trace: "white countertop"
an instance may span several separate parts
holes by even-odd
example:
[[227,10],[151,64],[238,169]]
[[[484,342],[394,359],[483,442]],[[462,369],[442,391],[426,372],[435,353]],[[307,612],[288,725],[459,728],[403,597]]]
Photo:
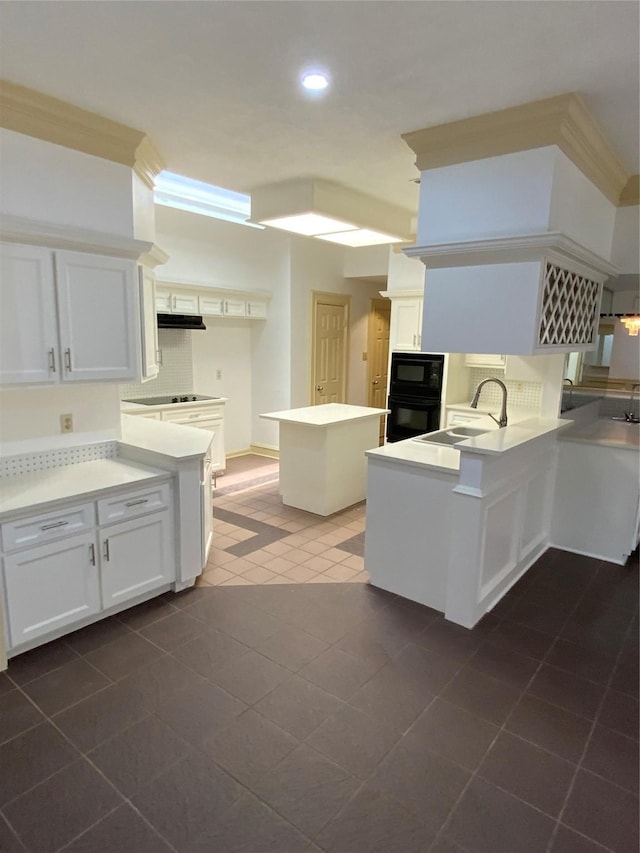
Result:
[[1,495],[0,504],[0,520],[29,511],[36,513],[45,512],[51,504],[61,500],[76,499],[80,501],[96,497],[106,490],[116,487],[128,486],[146,482],[160,478],[170,478],[170,472],[150,467],[126,460],[114,459],[103,459],[80,464],[4,478],[0,482]]
[[569,427],[572,421],[564,419],[545,419],[533,418],[501,429],[492,429],[479,436],[468,438],[455,445],[461,451],[492,455],[501,454],[543,436]]
[[322,427],[366,418],[377,417],[388,413],[389,409],[382,409],[334,403],[328,403],[315,406],[305,407],[277,412],[259,414],[260,418],[317,427]]
[[225,404],[229,398],[219,397],[206,400],[189,401],[181,403],[168,403],[156,405],[150,405],[139,403],[133,403],[121,400],[121,412],[124,413],[131,411],[139,412],[141,410],[152,412],[161,411],[169,408],[179,410],[180,406],[189,407],[203,407],[222,404]]
[[560,438],[565,441],[571,441],[638,451],[640,447],[640,425],[603,418],[599,418],[583,424],[579,424],[570,429],[563,432]]
[[377,460],[389,460],[402,463],[412,467],[423,468],[457,476],[460,465],[460,451],[453,447],[419,442],[412,439],[407,439],[391,443],[366,451],[365,455]]
[[204,456],[210,445],[213,438],[213,433],[205,429],[123,414],[121,419],[122,431],[121,444],[144,449],[172,459],[187,459]]

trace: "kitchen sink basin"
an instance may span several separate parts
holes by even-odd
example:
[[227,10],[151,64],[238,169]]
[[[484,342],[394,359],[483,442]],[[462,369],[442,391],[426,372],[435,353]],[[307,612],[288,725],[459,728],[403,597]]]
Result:
[[416,441],[440,445],[452,446],[468,438],[482,435],[490,430],[473,427],[460,427],[453,427],[446,430],[442,430],[416,437],[412,440]]

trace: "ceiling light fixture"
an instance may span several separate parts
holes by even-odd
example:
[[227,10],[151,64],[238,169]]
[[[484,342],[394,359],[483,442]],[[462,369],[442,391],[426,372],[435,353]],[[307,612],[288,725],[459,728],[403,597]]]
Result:
[[166,206],[256,228],[264,229],[262,225],[249,221],[251,213],[251,200],[250,196],[163,170],[157,176],[154,183],[154,202],[159,205]]
[[409,241],[411,232],[411,216],[409,212],[343,186],[322,179],[302,178],[256,188],[251,194],[252,208],[252,221],[306,236],[354,247],[403,242]]
[[621,323],[625,326],[630,336],[638,336],[640,329],[640,316],[626,316],[620,318]]
[[305,89],[316,92],[324,90],[328,87],[328,78],[325,74],[318,72],[307,72],[302,77],[302,84]]

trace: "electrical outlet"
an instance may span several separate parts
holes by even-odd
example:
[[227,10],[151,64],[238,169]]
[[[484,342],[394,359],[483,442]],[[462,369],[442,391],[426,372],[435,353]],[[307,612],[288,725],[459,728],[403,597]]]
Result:
[[217,369],[216,374],[216,378],[217,380],[221,380],[222,378],[222,371],[221,369]]
[[73,432],[73,415],[69,413],[70,414],[62,414],[60,417],[61,433],[69,433]]
[[516,385],[516,390],[519,392],[523,391],[522,390],[522,382],[517,382]]

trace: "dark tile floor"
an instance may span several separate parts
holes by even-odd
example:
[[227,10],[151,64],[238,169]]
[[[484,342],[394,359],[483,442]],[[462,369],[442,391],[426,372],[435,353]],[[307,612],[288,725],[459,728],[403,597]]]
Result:
[[200,587],[176,596],[169,594],[13,660],[0,679],[0,850],[6,853],[69,851],[88,853],[304,853],[607,853],[638,853],[638,570],[549,551],[486,619],[471,633],[447,622],[439,614],[360,583]]

